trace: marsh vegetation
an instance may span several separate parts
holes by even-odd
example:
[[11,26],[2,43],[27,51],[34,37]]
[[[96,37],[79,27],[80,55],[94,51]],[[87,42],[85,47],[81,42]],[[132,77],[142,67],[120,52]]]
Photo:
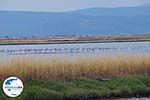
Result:
[[65,58],[57,57],[53,58],[49,57],[43,58],[37,58],[25,56],[23,57],[16,57],[0,63],[0,78],[2,79],[12,75],[18,76],[24,80],[60,80],[65,81],[74,80],[83,77],[94,79],[109,79],[121,77],[126,76],[149,76],[150,74],[150,56],[123,56],[119,55],[121,56],[111,56],[99,57],[95,56],[91,57],[82,57],[74,59]]

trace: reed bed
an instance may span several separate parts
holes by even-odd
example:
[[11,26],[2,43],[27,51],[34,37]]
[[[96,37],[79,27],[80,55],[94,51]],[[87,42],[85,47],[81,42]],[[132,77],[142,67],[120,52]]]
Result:
[[146,76],[150,75],[150,56],[106,56],[104,57],[80,57],[73,60],[70,60],[66,58],[65,59],[60,57],[52,58],[42,58],[26,57],[17,57],[0,63],[0,78],[1,80],[6,78],[7,77],[11,76],[15,76],[19,77],[24,80],[58,80],[65,81],[74,80],[83,77],[95,79],[110,79],[119,77],[130,76]]

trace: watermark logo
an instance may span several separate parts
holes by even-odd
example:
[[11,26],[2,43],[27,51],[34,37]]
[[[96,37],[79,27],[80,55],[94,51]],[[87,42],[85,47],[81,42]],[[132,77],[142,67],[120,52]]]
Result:
[[19,96],[22,92],[24,87],[22,82],[19,78],[15,77],[10,77],[6,79],[3,84],[3,90],[5,94],[9,97],[15,97]]

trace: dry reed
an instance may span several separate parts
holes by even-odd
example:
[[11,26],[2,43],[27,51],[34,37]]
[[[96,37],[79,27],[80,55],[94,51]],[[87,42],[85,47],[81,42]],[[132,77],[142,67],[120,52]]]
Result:
[[85,58],[85,57],[72,60],[67,59],[59,58],[36,59],[31,57],[29,59],[28,57],[16,58],[9,60],[6,62],[0,63],[0,79],[3,79],[9,76],[15,76],[19,77],[24,80],[30,80],[34,79],[41,80],[62,80],[64,81],[69,80],[73,80],[82,77],[84,77],[96,79],[109,78],[113,78],[125,76],[146,76],[150,75],[150,56],[108,56],[106,57],[89,57]]

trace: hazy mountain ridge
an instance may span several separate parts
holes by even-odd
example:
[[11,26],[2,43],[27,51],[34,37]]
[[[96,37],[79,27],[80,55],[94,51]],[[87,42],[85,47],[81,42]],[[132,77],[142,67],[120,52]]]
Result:
[[4,36],[15,37],[30,37],[34,36],[43,37],[51,35],[90,35],[94,34],[103,35],[112,35],[125,34],[123,35],[130,34],[149,34],[150,32],[150,7],[130,7],[128,8],[91,8],[85,9],[69,12],[60,13],[42,12],[30,12],[10,11],[0,11],[0,37],[6,37]]

